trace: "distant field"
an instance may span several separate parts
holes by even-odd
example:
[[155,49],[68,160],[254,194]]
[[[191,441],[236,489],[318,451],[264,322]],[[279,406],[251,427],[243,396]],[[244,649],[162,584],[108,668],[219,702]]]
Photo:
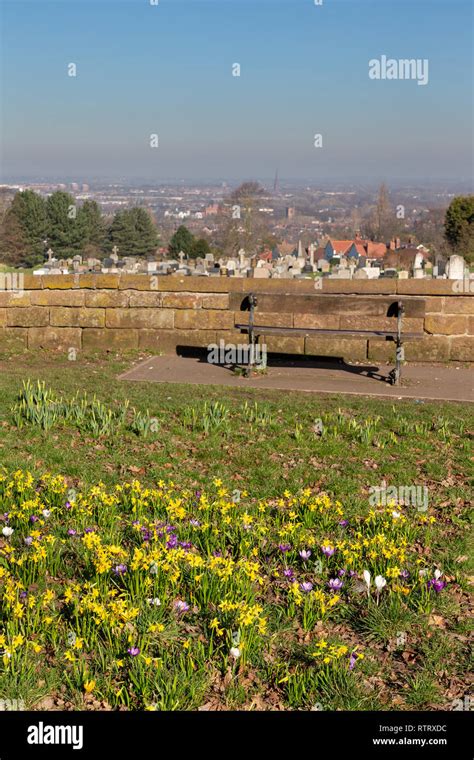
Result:
[[[7,696],[26,700],[27,706],[150,709],[327,709],[450,709],[468,693],[468,512],[471,495],[473,408],[458,404],[422,403],[201,387],[118,382],[115,377],[128,366],[124,358],[68,360],[26,353],[0,362],[0,449],[3,477],[0,487],[5,526],[15,529],[1,541],[4,649],[0,691]],[[107,435],[94,435],[79,422],[59,420],[49,431],[17,418],[12,411],[25,380],[43,380],[58,400],[71,401],[77,392],[96,397],[98,410],[112,409],[114,421],[129,401],[125,424],[112,423]],[[427,505],[372,504],[370,488],[387,486],[427,488]],[[146,437],[136,426],[153,421]],[[370,588],[364,579],[364,570],[370,571]],[[386,581],[377,591],[375,576]]]

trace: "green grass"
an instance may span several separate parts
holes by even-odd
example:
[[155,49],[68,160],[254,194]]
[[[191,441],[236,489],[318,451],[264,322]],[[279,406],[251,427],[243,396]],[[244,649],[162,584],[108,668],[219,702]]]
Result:
[[[361,666],[361,676],[357,681],[338,671],[316,681],[310,672],[279,686],[278,669],[264,658],[256,659],[252,671],[226,677],[209,698],[209,683],[202,672],[190,676],[194,687],[187,690],[169,662],[170,673],[153,702],[160,707],[194,709],[207,701],[233,709],[266,709],[283,704],[286,708],[309,709],[317,702],[324,709],[436,709],[469,692],[464,675],[468,672],[466,599],[468,592],[468,510],[471,492],[473,408],[464,404],[375,399],[213,387],[124,382],[116,379],[137,357],[83,358],[71,362],[56,356],[26,354],[7,357],[1,362],[0,389],[0,460],[5,473],[27,468],[35,477],[47,472],[64,475],[70,488],[85,489],[101,481],[107,488],[137,478],[144,485],[153,486],[161,479],[174,482],[178,488],[207,490],[213,478],[221,478],[231,494],[247,491],[252,503],[281,497],[286,490],[296,494],[303,488],[326,493],[342,503],[348,520],[368,514],[370,488],[381,484],[428,487],[430,512],[438,520],[429,530],[423,558],[441,568],[449,579],[449,591],[418,610],[398,602],[367,608],[363,598],[350,610],[341,610],[333,631],[369,652]],[[60,419],[48,431],[27,423],[18,428],[11,413],[26,379],[43,381],[56,397],[68,400],[85,392],[120,415],[127,401],[135,411],[135,424],[118,426],[106,435],[95,435]],[[62,696],[77,708],[83,704],[79,685],[64,684],[55,669],[47,666],[42,673],[26,672],[21,682],[0,680],[1,689],[11,698],[27,696],[30,705],[48,695]],[[276,613],[270,624],[278,657],[299,667],[294,627]],[[157,422],[150,431],[143,420],[150,418]],[[124,691],[122,705],[132,708]],[[400,632],[408,635],[397,643]]]

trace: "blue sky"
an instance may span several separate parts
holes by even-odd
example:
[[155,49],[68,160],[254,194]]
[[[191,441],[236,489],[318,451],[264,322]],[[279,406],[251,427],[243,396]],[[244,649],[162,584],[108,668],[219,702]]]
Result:
[[[175,178],[264,178],[273,176],[277,165],[282,178],[326,179],[469,179],[472,175],[472,5],[470,0],[324,0],[320,7],[311,0],[160,0],[157,7],[146,0],[0,0],[2,13],[1,124],[2,178],[39,176],[73,178],[127,177],[160,180]],[[416,81],[372,81],[368,75],[368,61],[383,55],[394,59],[417,58],[429,60],[429,84],[421,87]],[[313,147],[314,134],[323,134],[323,148]],[[159,148],[149,148],[149,137],[159,134]],[[69,62],[77,65],[76,78],[66,75]],[[232,77],[232,64],[240,63],[241,77]]]

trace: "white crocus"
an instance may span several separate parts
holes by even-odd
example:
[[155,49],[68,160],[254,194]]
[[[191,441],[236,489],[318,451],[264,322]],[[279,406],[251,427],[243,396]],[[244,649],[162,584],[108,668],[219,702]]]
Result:
[[51,514],[50,511],[51,510],[46,509],[42,510],[42,513],[45,518],[49,518],[50,514]]
[[434,576],[437,581],[443,574],[439,569],[438,569],[437,568],[434,572]]
[[363,576],[368,589],[370,589],[371,581],[371,575],[369,571],[368,570],[364,570],[363,572]]
[[7,526],[3,528],[2,533],[5,537],[9,537],[13,534],[14,530],[14,529],[8,526]]
[[237,647],[232,647],[230,650],[230,654],[236,659],[238,659],[241,655],[241,650]]
[[375,584],[378,592],[380,593],[380,592],[386,584],[387,583],[386,579],[383,576],[379,575],[375,577]]
[[392,516],[394,519],[398,519],[401,515],[401,513],[395,510],[392,511]]
[[153,598],[148,598],[147,600],[148,604],[149,604],[153,606],[160,606],[161,604],[161,602],[159,598],[157,597]]

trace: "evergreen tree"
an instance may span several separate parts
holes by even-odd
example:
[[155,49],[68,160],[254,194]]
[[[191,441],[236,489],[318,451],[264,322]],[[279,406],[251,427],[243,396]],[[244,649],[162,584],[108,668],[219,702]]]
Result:
[[45,202],[40,195],[29,189],[15,194],[10,207],[5,213],[2,228],[2,253],[6,261],[12,265],[30,267],[42,262],[44,258],[45,243],[44,242],[47,228]]
[[111,248],[116,245],[119,249],[122,256],[146,256],[154,254],[158,245],[158,236],[156,228],[150,215],[145,209],[138,207],[133,208],[116,212],[108,233],[108,247]]
[[190,256],[193,258],[199,257],[204,258],[206,254],[211,252],[210,246],[208,242],[205,238],[198,238],[200,239],[195,239],[193,245]]
[[56,191],[46,200],[48,246],[52,248],[56,258],[66,258],[81,252],[84,239],[84,231],[78,209],[74,199],[71,195],[63,191]]
[[103,220],[100,208],[96,201],[92,200],[86,200],[79,209],[77,221],[80,228],[82,251],[87,250],[88,255],[95,253],[96,256],[101,253],[105,240],[105,232]]
[[172,237],[168,246],[168,251],[170,255],[176,257],[182,251],[189,256],[193,255],[192,253],[195,243],[195,239],[192,233],[188,230],[186,226],[181,225],[176,231]]
[[454,252],[464,256],[468,262],[474,262],[474,195],[469,196],[459,196],[454,198],[451,202],[446,212],[444,230],[445,228],[445,237]]

